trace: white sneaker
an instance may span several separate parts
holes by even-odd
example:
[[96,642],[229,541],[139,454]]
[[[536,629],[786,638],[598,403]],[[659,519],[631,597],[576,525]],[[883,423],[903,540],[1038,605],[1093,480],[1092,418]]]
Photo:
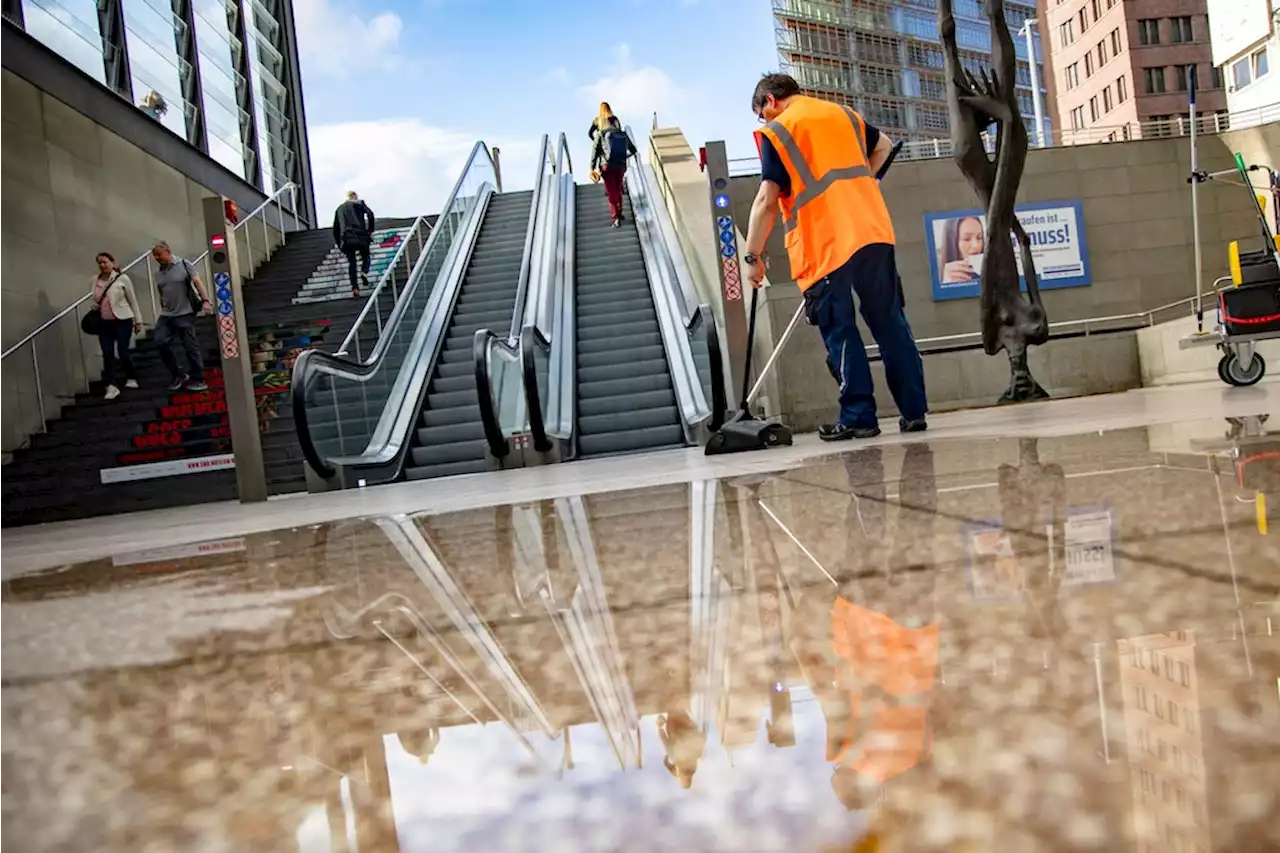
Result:
[[138,389],[139,385],[136,379],[128,379],[125,386],[128,389]]
[[105,400],[113,400],[119,397],[121,392],[115,385],[109,385],[106,389],[104,397]]

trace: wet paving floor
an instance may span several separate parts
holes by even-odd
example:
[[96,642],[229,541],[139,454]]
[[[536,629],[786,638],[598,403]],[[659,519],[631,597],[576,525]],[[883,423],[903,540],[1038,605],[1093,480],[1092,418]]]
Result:
[[810,459],[787,471],[444,513],[371,517],[127,554],[14,578],[3,584],[3,841],[20,851],[510,851],[521,850],[788,851],[1260,851],[1280,848],[1280,434],[1260,416],[1059,437],[919,441]]

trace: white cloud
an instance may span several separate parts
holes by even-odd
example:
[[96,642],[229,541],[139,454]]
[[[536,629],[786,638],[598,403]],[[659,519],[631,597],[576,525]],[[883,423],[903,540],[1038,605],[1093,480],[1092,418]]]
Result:
[[663,113],[679,108],[689,101],[688,90],[676,84],[666,72],[654,66],[635,67],[630,48],[625,42],[616,48],[614,64],[607,73],[595,82],[578,89],[579,99],[594,110],[600,101],[608,102],[616,114],[640,132],[646,132],[651,125],[654,112],[658,112],[660,123]]
[[[356,190],[379,216],[409,216],[439,213],[479,136],[474,133],[430,125],[417,118],[398,119],[315,125],[310,130],[310,147],[317,201],[323,220],[327,211],[341,202],[347,190]],[[501,149],[501,163],[505,189],[527,188],[531,180],[538,141],[515,139],[485,139]]]
[[299,46],[307,70],[318,74],[343,77],[367,72],[371,65],[386,70],[394,70],[403,59],[397,51],[404,21],[396,13],[384,10],[367,19],[361,17],[349,5],[349,0],[296,0],[294,7]]

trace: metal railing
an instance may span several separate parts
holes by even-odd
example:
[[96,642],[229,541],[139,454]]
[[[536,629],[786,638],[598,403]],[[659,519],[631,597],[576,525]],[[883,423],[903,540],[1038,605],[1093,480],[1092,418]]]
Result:
[[[1118,125],[1098,126],[1076,130],[1058,129],[1045,133],[1046,148],[1190,136],[1193,124],[1188,116],[1175,116],[1166,120],[1135,122]],[[1216,113],[1197,117],[1194,126],[1197,134],[1214,134],[1249,128],[1280,121],[1280,103],[1228,113]],[[906,141],[898,157],[898,161],[946,158],[953,156],[954,150],[950,138]],[[760,168],[759,157],[729,159],[730,174],[734,176],[757,174]],[[988,153],[994,153],[995,139],[994,134],[984,133],[983,138]]]
[[401,291],[407,283],[415,265],[429,239],[432,229],[431,224],[425,216],[418,216],[405,233],[388,266],[367,298],[366,303],[334,355],[349,356],[353,350],[356,360],[363,360],[365,351],[372,351],[371,341],[376,344],[398,301]]
[[[73,398],[75,394],[89,391],[92,373],[91,362],[101,361],[97,346],[85,346],[85,337],[80,328],[81,318],[92,306],[93,293],[92,288],[1,353],[0,360],[7,369],[13,367],[13,357],[23,350],[29,350],[40,425],[33,432],[46,432],[48,420],[46,383],[57,380],[42,372],[40,350],[55,338],[60,338],[65,346],[65,334],[69,331],[74,335],[78,361],[67,362],[64,345],[56,350],[63,355],[61,366],[67,369],[58,377],[67,380],[52,396],[59,398]],[[299,221],[296,211],[296,185],[289,183],[280,188],[232,227],[231,234],[239,249],[243,240],[243,263],[249,264],[242,274],[251,280],[257,264],[254,236],[256,222],[261,225],[262,242],[261,253],[263,262],[270,259],[276,246],[287,242],[286,217],[291,220],[296,231]],[[148,250],[120,269],[132,279],[145,271],[147,279],[145,303],[138,292],[143,328],[154,328],[159,313],[155,272]],[[189,260],[192,264],[201,267],[200,274],[207,289],[212,288],[212,272],[207,251]],[[279,243],[274,245],[270,236],[273,229],[279,236]],[[17,381],[16,377],[6,376],[6,384]],[[274,206],[274,224],[268,223]],[[290,200],[287,209],[284,203],[286,197]]]

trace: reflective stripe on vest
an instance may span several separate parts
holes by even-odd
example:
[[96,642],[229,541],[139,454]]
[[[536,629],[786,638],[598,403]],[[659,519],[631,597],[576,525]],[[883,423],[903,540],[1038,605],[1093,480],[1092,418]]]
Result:
[[793,198],[789,217],[784,218],[784,229],[788,232],[796,227],[798,210],[817,197],[837,181],[870,177],[875,178],[870,168],[865,137],[865,127],[858,121],[851,108],[842,105],[842,109],[851,122],[864,164],[827,171],[821,178],[815,178],[808,163],[791,133],[777,120],[764,125],[775,134],[796,171],[804,188]]

